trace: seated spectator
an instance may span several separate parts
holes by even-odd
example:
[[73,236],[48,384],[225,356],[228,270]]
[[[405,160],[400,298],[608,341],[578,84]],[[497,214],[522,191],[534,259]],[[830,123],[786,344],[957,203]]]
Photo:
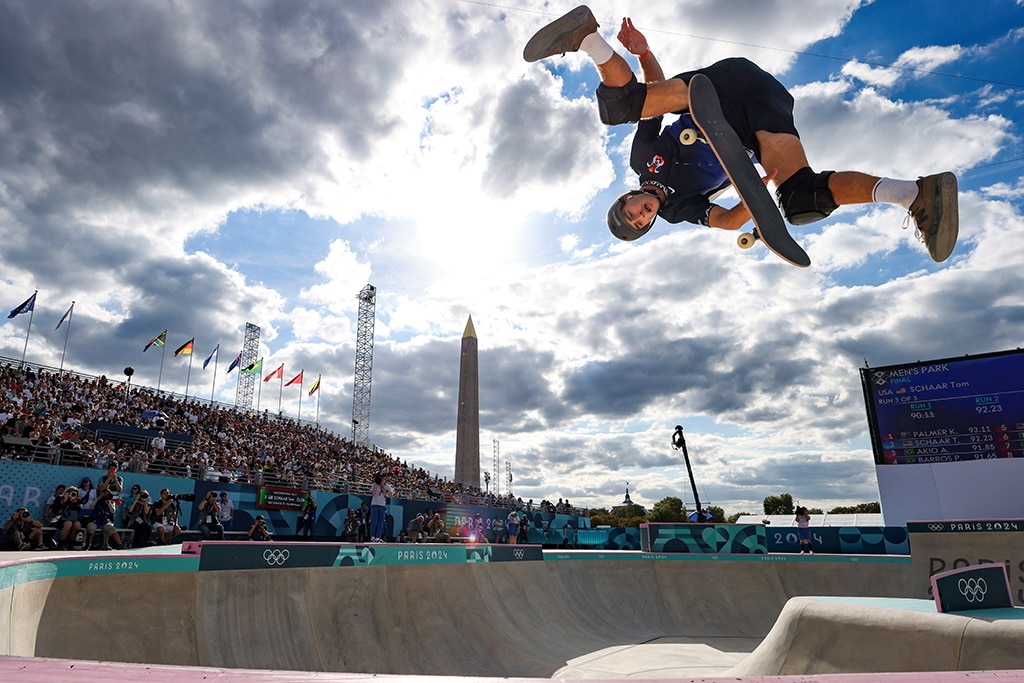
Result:
[[121,507],[122,513],[122,521],[121,523],[124,528],[131,528],[133,523],[132,512],[134,504],[139,497],[142,491],[140,485],[134,484],[131,488],[128,498],[124,500]]
[[86,477],[82,479],[79,490],[78,501],[82,512],[81,516],[85,522],[91,515],[93,507],[96,501],[97,491],[94,489],[91,478]]
[[221,491],[219,503],[220,511],[218,515],[220,523],[225,531],[229,531],[233,530],[233,518],[234,512],[233,505],[229,499],[226,491]]
[[260,514],[256,516],[253,524],[248,531],[248,539],[254,541],[266,542],[271,540],[272,535],[268,530],[264,516]]
[[114,493],[105,490],[98,498],[93,508],[93,514],[87,525],[83,550],[91,549],[94,536],[97,530],[102,530],[103,536],[101,550],[111,550],[111,540],[113,540],[113,547],[117,549],[123,548],[120,537],[113,522],[116,512],[117,505],[114,501]]
[[419,514],[410,521],[405,532],[405,537],[408,542],[419,542],[423,540],[425,521],[423,514]]
[[8,550],[19,551],[44,549],[42,523],[31,519],[28,509],[23,507],[17,509],[2,527],[2,550]]
[[208,491],[204,499],[199,503],[198,507],[200,512],[198,528],[204,539],[224,540],[224,528],[219,519],[220,506],[217,500],[216,492],[212,491]]

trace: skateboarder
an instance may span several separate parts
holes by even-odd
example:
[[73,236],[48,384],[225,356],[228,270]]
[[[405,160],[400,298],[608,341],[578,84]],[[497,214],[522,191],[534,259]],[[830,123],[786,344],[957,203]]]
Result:
[[[671,223],[686,222],[735,231],[751,218],[742,202],[729,210],[713,203],[715,195],[729,186],[729,181],[709,146],[701,142],[686,144],[696,127],[689,115],[689,81],[695,73],[705,73],[716,88],[726,119],[767,173],[764,181],[774,180],[779,205],[790,225],[802,225],[825,218],[840,205],[879,202],[904,206],[934,261],[941,262],[949,258],[958,237],[957,178],[951,171],[912,180],[882,178],[855,171],[812,171],[793,121],[793,98],[781,83],[747,59],[729,59],[666,79],[662,68],[650,50],[645,36],[625,17],[617,37],[628,52],[638,57],[644,81],[640,84],[628,63],[600,36],[596,19],[587,6],[580,6],[539,30],[525,47],[524,58],[530,62],[567,52],[583,51],[592,59],[602,80],[596,94],[602,121],[607,124],[638,123],[629,165],[639,175],[640,187],[619,197],[606,215],[610,231],[621,240],[634,240],[647,233],[658,215]],[[662,130],[662,117],[668,113],[679,114],[679,119]]]

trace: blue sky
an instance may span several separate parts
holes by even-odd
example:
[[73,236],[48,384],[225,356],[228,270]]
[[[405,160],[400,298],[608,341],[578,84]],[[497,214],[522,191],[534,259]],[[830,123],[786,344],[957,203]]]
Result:
[[[470,314],[480,341],[482,466],[490,470],[493,439],[513,468],[515,492],[525,498],[566,498],[584,505],[616,505],[628,480],[633,500],[649,505],[668,495],[691,497],[679,453],[669,447],[673,425],[684,424],[703,502],[756,513],[764,496],[789,492],[807,505],[825,507],[878,499],[857,368],[1015,348],[1021,344],[1021,203],[1024,7],[1020,2],[930,3],[760,0],[592,3],[603,34],[612,44],[621,16],[631,15],[669,74],[743,55],[775,74],[795,95],[797,124],[815,170],[850,169],[904,179],[950,169],[960,176],[961,240],[951,260],[935,265],[903,224],[904,211],[886,206],[843,207],[827,220],[792,230],[815,262],[802,272],[758,249],[739,251],[730,233],[662,222],[643,240],[625,245],[610,238],[602,218],[610,202],[633,183],[626,161],[632,128],[602,126],[592,97],[597,74],[581,54],[526,64],[519,55],[531,32],[572,7],[570,2],[293,3],[109,2],[68,6],[0,1],[0,299],[11,308],[40,290],[27,360],[58,366],[65,332],[52,329],[72,299],[77,302],[65,366],[118,377],[126,364],[137,368],[133,382],[156,385],[160,358],[142,345],[167,327],[169,348],[197,337],[189,393],[208,399],[212,376],[198,367],[216,343],[222,346],[216,399],[232,402],[236,381],[222,372],[240,347],[246,321],[260,325],[265,368],[285,364],[285,382],[303,369],[306,389],[322,373],[320,422],[345,433],[351,418],[357,293],[368,281],[378,288],[370,434],[377,444],[398,456],[449,476],[453,469],[460,337]],[[0,354],[20,359],[28,318],[21,316],[0,327]],[[187,367],[167,354],[161,388],[184,392]],[[288,387],[282,412],[295,416],[299,393]],[[277,390],[266,384],[261,407],[276,409]]]

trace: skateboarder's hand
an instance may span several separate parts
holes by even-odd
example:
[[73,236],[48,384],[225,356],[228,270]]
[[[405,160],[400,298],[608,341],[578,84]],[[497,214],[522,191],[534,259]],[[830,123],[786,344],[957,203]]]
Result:
[[648,49],[648,44],[644,35],[638,30],[634,26],[630,18],[626,17],[622,21],[621,29],[617,36],[620,43],[631,53],[635,55],[643,55]]

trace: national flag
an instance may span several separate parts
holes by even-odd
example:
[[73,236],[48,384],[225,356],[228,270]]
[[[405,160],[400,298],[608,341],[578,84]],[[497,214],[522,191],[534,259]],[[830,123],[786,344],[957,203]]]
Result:
[[303,381],[303,377],[304,369],[299,374],[283,386],[290,386],[294,384],[301,384]]
[[175,358],[180,355],[192,355],[193,351],[194,341],[194,336],[193,338],[176,349],[173,356]]
[[148,350],[154,344],[159,347],[164,347],[166,339],[167,333],[166,328],[162,333],[150,340],[145,346],[143,350],[144,352]]
[[244,368],[240,370],[240,374],[258,374],[262,372],[263,359],[262,358],[257,361],[252,363]]
[[241,351],[239,353],[229,366],[225,374],[229,374],[232,370],[240,365],[241,359]]
[[8,318],[11,319],[23,313],[33,311],[37,293],[33,293],[27,300],[10,311]]
[[71,317],[74,305],[74,301],[62,317],[54,330],[58,330],[64,323],[67,320]]
[[308,392],[308,396],[311,397],[319,390],[321,380],[321,376],[318,374],[318,378],[315,382],[310,388]]
[[284,364],[282,363],[277,369],[266,376],[262,381],[267,382],[271,379],[276,377],[282,379],[283,379],[283,370]]
[[203,369],[205,370],[208,364],[217,356],[219,349],[219,344],[217,344],[214,349],[211,353],[206,359],[203,364]]

